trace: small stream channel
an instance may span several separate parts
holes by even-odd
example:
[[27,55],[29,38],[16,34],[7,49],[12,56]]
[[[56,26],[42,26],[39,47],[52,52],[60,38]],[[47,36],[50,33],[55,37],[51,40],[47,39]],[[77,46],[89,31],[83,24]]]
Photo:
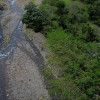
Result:
[[[2,45],[3,41],[3,38],[2,33],[3,35],[2,31],[3,32],[1,28],[1,24],[0,27],[0,59],[2,59],[6,57],[10,54],[11,54],[13,50],[16,46],[15,39],[16,41],[15,37],[16,39],[16,35],[19,35],[15,33],[18,33],[18,30],[22,28],[23,24],[22,25],[22,21],[19,21],[19,23],[13,32],[12,32],[11,36],[10,40],[11,39],[10,43],[6,46],[4,46]],[[20,18],[22,18],[23,14],[23,11],[15,4],[16,0],[12,0],[11,3],[11,11],[14,12],[18,12],[20,14]]]
[[[16,34],[20,31],[18,30],[21,29],[23,25],[21,21],[19,21],[19,23],[15,29],[12,33],[11,36],[11,40],[8,45],[4,46],[3,45],[3,32],[1,23],[0,25],[0,100],[7,100],[6,96],[5,85],[5,70],[6,66],[4,61],[6,61],[6,59],[13,51],[16,46],[16,45],[15,41],[16,43],[15,39],[16,41],[16,36],[19,34]],[[17,0],[12,0],[11,3],[11,9],[10,9],[12,13],[14,12],[18,12],[20,14],[20,18],[22,18],[23,12],[20,8],[16,6],[15,1]]]
[[[15,29],[14,30],[11,34],[10,39],[11,39],[8,45],[4,46],[2,45],[3,39],[2,32],[3,32],[1,29],[0,34],[0,38],[1,36],[0,41],[1,46],[0,44],[1,48],[0,49],[0,100],[7,100],[6,98],[6,94],[7,96],[5,89],[6,83],[5,79],[6,81],[5,77],[6,79],[5,73],[7,65],[5,63],[7,59],[8,56],[12,54],[14,50],[18,45],[17,43],[19,42],[22,43],[24,39],[21,38],[21,35],[24,35],[22,31],[21,32],[23,25],[22,21],[19,20],[19,22]],[[36,55],[37,56],[32,55],[33,53],[28,52],[25,48],[25,51],[23,47],[22,49],[27,55],[28,57],[29,55],[30,59],[32,59],[39,68],[39,69],[43,69],[42,68],[44,65],[44,60],[40,52],[36,46],[32,43],[31,42],[28,38],[27,39],[26,37],[27,41],[31,47],[34,51]],[[10,9],[11,13],[15,13],[15,12],[19,14],[20,15],[20,19],[21,19],[24,13],[24,11],[23,11],[15,4],[16,0],[12,0],[10,5],[11,5]]]
[[2,35],[3,31],[2,33],[1,23],[0,25],[0,49],[2,46],[3,36]]

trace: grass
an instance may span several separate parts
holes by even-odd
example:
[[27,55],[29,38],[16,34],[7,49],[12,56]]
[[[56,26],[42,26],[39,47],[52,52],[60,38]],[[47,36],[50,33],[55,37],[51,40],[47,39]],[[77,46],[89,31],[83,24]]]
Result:
[[62,0],[66,3],[64,4],[70,4],[71,2],[71,0]]
[[45,78],[50,80],[51,78],[52,80],[54,76],[53,75],[51,69],[47,68],[46,68],[42,70],[42,72]]
[[6,19],[5,17],[5,20],[3,24],[3,28],[4,27],[8,24],[9,21],[10,23],[11,17],[9,15]]
[[3,37],[5,38],[2,40],[4,40],[3,44],[6,45],[10,42],[10,37],[8,35]]
[[3,0],[0,0],[0,4],[2,4]]

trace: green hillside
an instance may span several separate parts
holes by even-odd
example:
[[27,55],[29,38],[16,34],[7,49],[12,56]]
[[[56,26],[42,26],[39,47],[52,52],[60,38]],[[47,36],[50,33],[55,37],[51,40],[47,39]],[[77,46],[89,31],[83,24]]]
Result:
[[100,100],[100,48],[100,31],[96,30],[94,27],[90,27],[94,24],[98,25],[99,28],[100,24],[100,8],[99,10],[100,6],[99,7],[100,1],[98,0],[43,0],[41,5],[38,7],[32,3],[29,3],[25,8],[26,12],[23,17],[22,21],[26,24],[27,28],[31,28],[32,29],[36,32],[40,32],[45,35],[47,44],[46,46],[50,53],[47,58],[48,58],[48,62],[47,64],[52,67],[46,67],[43,71],[43,73],[45,77],[48,81],[47,80],[47,84],[49,87],[49,92],[50,94],[53,98],[53,100]]

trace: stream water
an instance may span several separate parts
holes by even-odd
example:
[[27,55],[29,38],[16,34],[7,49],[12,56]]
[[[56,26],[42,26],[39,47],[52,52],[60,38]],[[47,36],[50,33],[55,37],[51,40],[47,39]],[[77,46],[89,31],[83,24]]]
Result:
[[[8,57],[13,51],[16,46],[16,37],[17,37],[20,35],[16,33],[19,33],[19,31],[22,27],[23,25],[21,21],[19,21],[19,23],[15,29],[12,33],[11,36],[11,40],[8,45],[4,46],[3,45],[3,38],[2,34],[3,36],[3,31],[1,27],[1,23],[0,26],[0,100],[6,100],[5,84],[5,66],[6,66],[4,62],[6,60],[3,60],[7,58],[5,57]],[[10,9],[12,13],[14,12],[18,12],[20,14],[20,18],[22,18],[23,12],[20,8],[16,6],[15,1],[17,0],[12,0],[11,3],[11,9]]]
[[[23,24],[22,24],[22,21],[19,21],[19,23],[13,32],[12,32],[11,39],[10,43],[7,46],[2,46],[2,42],[3,42],[2,29],[0,29],[0,59],[2,59],[8,56],[9,54],[11,54],[16,45],[15,40],[17,40],[15,39],[17,35],[18,36],[18,34],[17,33],[20,33],[18,32],[22,28]],[[22,18],[23,12],[18,6],[16,6],[16,4],[15,4],[16,0],[13,0],[11,1],[11,10],[12,12],[18,12],[20,15],[21,18]],[[2,28],[0,27],[0,28]],[[1,25],[0,25],[1,26]]]
[[2,32],[1,23],[0,26],[0,49],[2,47],[2,43],[3,39]]
[[14,5],[16,0],[12,0],[11,5],[13,6]]

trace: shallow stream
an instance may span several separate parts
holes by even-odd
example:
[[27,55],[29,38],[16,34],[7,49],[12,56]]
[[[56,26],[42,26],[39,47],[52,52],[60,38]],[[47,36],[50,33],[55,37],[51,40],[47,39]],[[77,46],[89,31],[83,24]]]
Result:
[[[2,42],[3,44],[3,38],[2,33],[3,35],[2,31],[3,32],[1,28],[1,24],[0,27],[0,59],[7,57],[10,53],[11,54],[16,45],[15,40],[16,40],[16,36],[20,35],[18,34],[17,34],[20,29],[21,31],[22,25],[23,27],[22,21],[19,21],[19,23],[12,33],[11,36],[10,40],[11,38],[11,40],[8,45],[4,46],[3,46]],[[14,12],[18,12],[20,15],[20,20],[22,18],[23,12],[19,7],[15,4],[16,0],[12,0],[11,3],[11,12],[13,13]]]

